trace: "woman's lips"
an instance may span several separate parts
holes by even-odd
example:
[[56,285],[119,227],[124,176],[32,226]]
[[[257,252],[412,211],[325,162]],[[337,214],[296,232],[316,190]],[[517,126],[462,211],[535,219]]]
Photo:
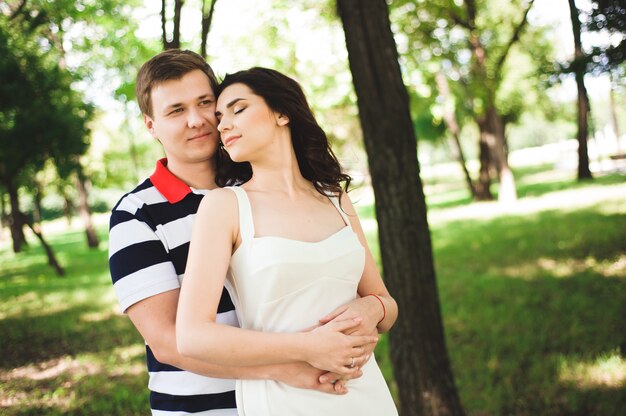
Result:
[[223,140],[224,147],[228,147],[229,146],[240,138],[242,136],[230,136]]

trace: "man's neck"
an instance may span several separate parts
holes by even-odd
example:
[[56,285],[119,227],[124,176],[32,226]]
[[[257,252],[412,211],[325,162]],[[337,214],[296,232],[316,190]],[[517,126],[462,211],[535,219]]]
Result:
[[195,163],[181,164],[168,160],[167,167],[169,171],[186,184],[192,188],[197,189],[213,189],[217,187],[215,183],[215,168],[212,161],[207,161]]

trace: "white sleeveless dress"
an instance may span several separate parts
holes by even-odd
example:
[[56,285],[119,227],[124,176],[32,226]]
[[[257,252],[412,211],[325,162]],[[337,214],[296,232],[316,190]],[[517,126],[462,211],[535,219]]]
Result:
[[[317,319],[356,298],[358,284],[364,268],[365,251],[353,230],[347,217],[339,207],[338,198],[330,198],[347,225],[336,233],[319,242],[306,242],[279,237],[254,237],[255,232],[250,204],[245,189],[238,187],[230,187],[238,198],[240,228],[242,243],[233,255],[230,264],[226,285],[234,302],[241,327],[266,332],[296,332],[317,324]],[[347,383],[349,393],[345,395],[336,395],[292,387],[280,382],[269,380],[238,380],[236,388],[237,405],[240,416],[290,416],[294,415],[311,416],[368,416],[390,416],[398,414],[386,383],[374,358],[363,367],[363,376]]]

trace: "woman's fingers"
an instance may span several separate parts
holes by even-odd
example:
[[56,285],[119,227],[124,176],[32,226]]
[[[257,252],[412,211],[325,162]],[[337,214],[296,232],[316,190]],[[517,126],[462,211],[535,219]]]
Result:
[[355,318],[346,320],[338,321],[333,321],[326,324],[324,326],[331,330],[338,332],[343,332],[350,329],[357,327],[361,322],[363,318],[357,317]]
[[347,309],[347,305],[343,305],[336,309],[334,311],[323,317],[319,320],[320,324],[325,324],[331,321],[341,314]]
[[359,350],[359,353],[355,355],[361,355],[365,352],[363,346],[369,344],[378,342],[378,336],[365,336],[367,335],[361,336],[351,335],[350,338],[351,345],[353,346],[353,350]]

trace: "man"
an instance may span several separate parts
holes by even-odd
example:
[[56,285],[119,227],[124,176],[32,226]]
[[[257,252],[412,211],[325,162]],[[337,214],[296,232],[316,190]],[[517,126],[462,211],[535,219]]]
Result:
[[[334,383],[339,376],[318,370],[305,363],[250,367],[231,367],[214,365],[181,356],[176,349],[175,324],[180,285],[184,274],[194,217],[202,196],[215,187],[215,154],[220,140],[216,127],[214,90],[217,82],[212,70],[202,57],[190,51],[168,50],[157,55],[143,65],[137,75],[136,94],[148,132],[163,145],[166,158],[159,161],[152,176],[122,198],[113,209],[110,222],[109,261],[114,288],[122,309],[127,314],[146,342],[147,362],[149,374],[150,402],[153,415],[179,415],[191,413],[206,415],[236,415],[234,379],[269,379],[278,380],[297,387],[315,389],[332,394],[344,394],[346,390],[342,383]],[[322,324],[330,319],[348,319],[359,316],[363,319],[357,333],[372,333],[383,312],[375,299],[360,298],[323,319]],[[238,326],[237,317],[228,292],[223,290],[217,317],[218,322]]]

